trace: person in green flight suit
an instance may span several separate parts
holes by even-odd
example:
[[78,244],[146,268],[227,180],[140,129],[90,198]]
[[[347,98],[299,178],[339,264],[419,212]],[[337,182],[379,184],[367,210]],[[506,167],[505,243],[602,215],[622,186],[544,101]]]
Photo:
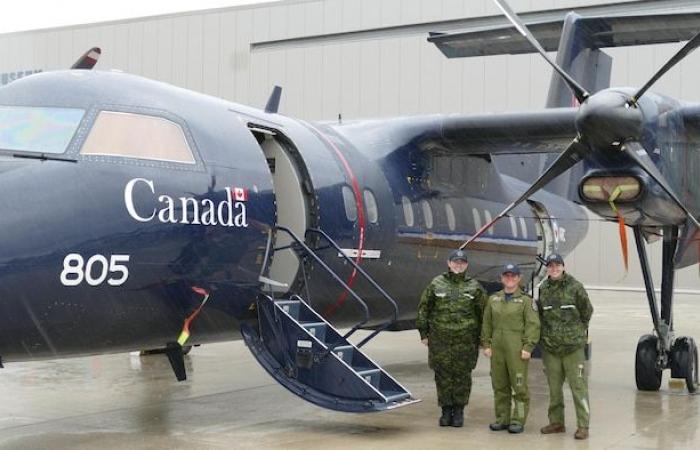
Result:
[[582,284],[571,275],[566,273],[563,258],[557,254],[551,254],[546,258],[548,278],[540,285],[539,304],[539,312],[542,325],[541,334],[541,341],[543,349],[543,364],[550,391],[549,415],[549,424],[541,429],[541,433],[546,434],[565,432],[563,387],[564,379],[568,380],[574,402],[577,419],[577,430],[574,436],[577,439],[586,439],[588,435],[590,413],[589,406],[587,381],[585,371],[585,349],[588,326],[594,309]]
[[520,290],[521,275],[519,267],[514,264],[505,264],[500,278],[504,289],[488,297],[484,312],[481,340],[485,356],[491,358],[491,374],[494,397],[496,422],[490,424],[489,428],[494,431],[507,430],[511,433],[523,433],[529,407],[528,378],[528,364],[533,349],[539,340],[540,330],[539,318],[534,301]]
[[442,410],[439,426],[463,427],[463,411],[468,402],[472,385],[471,372],[475,368],[478,356],[479,335],[486,293],[480,283],[466,274],[468,263],[466,253],[460,249],[450,252],[447,263],[449,270],[433,279],[424,291],[419,302],[416,324],[419,331],[422,343],[428,346],[430,367],[434,370],[437,391],[438,403]]

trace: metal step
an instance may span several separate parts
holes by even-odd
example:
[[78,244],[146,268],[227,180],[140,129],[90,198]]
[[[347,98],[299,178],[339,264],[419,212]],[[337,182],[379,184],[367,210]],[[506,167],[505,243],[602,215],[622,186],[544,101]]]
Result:
[[275,303],[280,309],[288,314],[296,320],[299,320],[300,304],[301,302],[297,300],[286,300],[282,301],[276,301]]
[[308,323],[301,323],[300,325],[305,329],[313,336],[317,338],[320,342],[325,342],[326,334],[327,324],[322,322],[310,322]]
[[258,328],[252,327],[250,323],[242,325],[241,330],[245,341],[254,356],[275,380],[295,394],[317,405],[338,411],[355,412],[367,412],[391,409],[416,402],[408,391],[350,342],[297,295],[290,299],[275,300],[266,296],[258,300]]
[[381,371],[378,369],[371,369],[367,370],[364,370],[356,373],[367,382],[376,388],[378,388],[381,375]]

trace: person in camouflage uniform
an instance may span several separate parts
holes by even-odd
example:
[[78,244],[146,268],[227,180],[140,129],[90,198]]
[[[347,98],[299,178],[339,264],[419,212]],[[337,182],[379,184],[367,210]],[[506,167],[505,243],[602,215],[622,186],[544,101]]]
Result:
[[423,292],[419,305],[416,324],[422,341],[429,348],[429,366],[434,370],[438,401],[442,409],[442,414],[439,420],[440,426],[463,427],[463,411],[468,402],[472,384],[471,372],[475,368],[478,356],[479,334],[486,293],[478,281],[466,275],[468,265],[466,253],[461,250],[454,250],[448,258],[449,271],[434,278]]
[[514,264],[507,264],[502,271],[501,279],[504,289],[490,296],[485,305],[481,338],[485,356],[491,357],[491,374],[495,406],[496,422],[490,424],[489,428],[494,431],[507,430],[511,433],[523,433],[529,408],[528,377],[528,364],[532,351],[539,340],[540,330],[539,318],[532,298],[523,293],[520,288],[521,275],[518,266]]
[[564,417],[563,384],[566,378],[569,382],[576,410],[577,424],[576,439],[587,439],[590,413],[589,406],[587,381],[585,373],[585,349],[588,325],[593,312],[593,308],[584,287],[572,276],[564,271],[564,261],[560,255],[552,254],[546,259],[548,278],[540,285],[539,308],[542,326],[541,335],[541,342],[543,349],[543,364],[550,391],[549,424],[540,430],[544,434],[565,432]]

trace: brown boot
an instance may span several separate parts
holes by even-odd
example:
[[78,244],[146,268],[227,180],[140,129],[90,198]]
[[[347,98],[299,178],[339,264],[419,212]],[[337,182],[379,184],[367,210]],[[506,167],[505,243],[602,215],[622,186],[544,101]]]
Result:
[[546,434],[561,433],[565,432],[565,426],[562,424],[548,424],[548,425],[544,427],[540,430],[542,434]]
[[578,428],[574,435],[575,439],[579,440],[583,440],[587,439],[589,435],[589,431],[588,428]]

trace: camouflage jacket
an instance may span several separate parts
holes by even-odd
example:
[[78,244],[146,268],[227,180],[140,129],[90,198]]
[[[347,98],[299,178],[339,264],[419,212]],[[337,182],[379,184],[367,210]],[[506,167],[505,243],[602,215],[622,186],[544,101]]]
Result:
[[593,312],[593,308],[586,292],[582,284],[569,274],[565,272],[560,280],[547,279],[540,285],[539,304],[539,312],[542,326],[541,333],[541,342],[546,351],[559,355],[565,355],[585,346],[587,337],[588,324]]
[[539,339],[540,333],[540,322],[533,299],[518,289],[513,294],[510,300],[506,300],[506,296],[503,290],[497,292],[489,297],[485,307],[481,337],[481,344],[487,348],[491,347],[494,339],[502,335],[506,340],[517,336],[521,341],[523,350],[532,352]]
[[482,314],[486,296],[486,292],[479,282],[465,275],[459,275],[448,272],[434,278],[424,291],[419,304],[416,325],[422,339],[428,338],[432,332],[445,333],[460,333],[471,330],[477,337],[481,326]]

